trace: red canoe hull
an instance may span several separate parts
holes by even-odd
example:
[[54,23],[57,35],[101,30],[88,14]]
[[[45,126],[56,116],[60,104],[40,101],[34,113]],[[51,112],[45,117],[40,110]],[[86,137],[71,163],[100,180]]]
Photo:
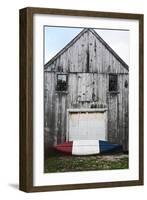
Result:
[[71,155],[72,155],[72,150],[73,142],[72,141],[70,142],[66,142],[62,144],[59,144],[54,147],[57,151]]

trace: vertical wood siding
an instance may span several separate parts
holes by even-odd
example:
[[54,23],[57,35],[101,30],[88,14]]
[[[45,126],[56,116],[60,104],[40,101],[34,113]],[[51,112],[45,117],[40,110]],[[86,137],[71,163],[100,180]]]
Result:
[[[123,144],[124,150],[128,150],[128,87],[125,87],[125,81],[128,80],[128,71],[118,59],[89,31],[87,31],[74,43],[64,52],[60,55],[45,69],[44,74],[44,110],[45,148],[46,152],[49,147],[58,143],[64,142],[66,139],[66,112],[68,108],[90,108],[93,103],[103,104],[107,105],[108,109],[108,139],[113,142]],[[68,88],[67,92],[60,92],[56,91],[56,81],[59,65],[62,70],[62,73],[67,73],[68,77]],[[109,74],[113,73],[118,75],[118,93],[114,94],[109,92]]]

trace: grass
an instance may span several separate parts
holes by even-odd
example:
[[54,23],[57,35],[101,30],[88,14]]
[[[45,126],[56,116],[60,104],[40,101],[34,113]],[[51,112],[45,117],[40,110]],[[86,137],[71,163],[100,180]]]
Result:
[[128,167],[128,155],[124,154],[103,155],[81,156],[75,156],[65,155],[55,152],[50,152],[47,159],[45,160],[44,167],[44,171],[45,173],[62,172],[82,171],[99,170],[104,170],[123,169],[127,169]]

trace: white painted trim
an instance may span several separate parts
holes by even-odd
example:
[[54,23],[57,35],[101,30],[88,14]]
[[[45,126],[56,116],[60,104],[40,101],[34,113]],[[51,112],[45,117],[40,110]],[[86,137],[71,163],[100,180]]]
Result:
[[107,108],[82,108],[78,109],[80,108],[77,108],[73,109],[67,109],[67,112],[81,112],[79,113],[84,112],[104,112],[108,110]]

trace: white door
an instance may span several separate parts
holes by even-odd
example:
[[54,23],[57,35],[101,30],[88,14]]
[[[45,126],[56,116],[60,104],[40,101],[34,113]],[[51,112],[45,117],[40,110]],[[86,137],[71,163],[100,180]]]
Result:
[[69,118],[68,116],[69,121],[68,138],[69,141],[78,140],[104,140],[106,139],[107,127],[107,118],[106,113],[108,112],[85,112],[79,113],[81,112],[76,113],[72,112],[71,114],[69,111]]

